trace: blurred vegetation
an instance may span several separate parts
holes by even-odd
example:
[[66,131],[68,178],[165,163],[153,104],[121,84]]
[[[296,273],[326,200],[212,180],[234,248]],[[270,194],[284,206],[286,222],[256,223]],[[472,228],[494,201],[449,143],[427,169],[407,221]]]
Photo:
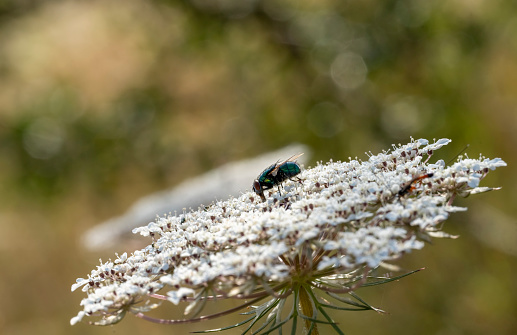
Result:
[[[197,0],[58,1],[0,0],[0,228],[0,264],[4,270],[0,280],[0,334],[48,334],[179,333],[230,324],[228,320],[177,328],[155,325],[129,317],[116,327],[69,326],[69,319],[77,313],[82,294],[69,292],[70,285],[96,265],[95,259],[112,257],[115,252],[132,251],[133,245],[94,254],[86,252],[78,242],[82,233],[97,223],[124,211],[136,198],[160,190],[227,162],[253,156],[296,141],[313,147],[315,160],[365,158],[364,152],[388,149],[391,143],[405,142],[410,138],[453,138],[453,144],[432,158],[450,160],[468,143],[470,156],[502,157],[510,166],[489,176],[484,184],[504,189],[457,202],[470,208],[467,213],[454,214],[446,230],[463,236],[457,241],[440,241],[402,260],[401,265],[409,269],[425,266],[429,269],[379,290],[360,291],[372,304],[390,312],[390,317],[373,314],[335,314],[349,334],[514,334],[517,330],[516,255],[483,243],[474,237],[470,223],[478,218],[479,210],[488,205],[510,221],[510,231],[515,231],[517,177],[515,173],[517,134],[517,2],[509,0],[441,1],[409,0],[388,1],[278,0]],[[498,228],[496,217],[484,223]]]

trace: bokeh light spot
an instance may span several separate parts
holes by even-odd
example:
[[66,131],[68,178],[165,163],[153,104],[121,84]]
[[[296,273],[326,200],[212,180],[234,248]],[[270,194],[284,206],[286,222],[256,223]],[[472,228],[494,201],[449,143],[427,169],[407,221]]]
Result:
[[62,147],[65,133],[61,125],[53,119],[46,117],[40,117],[31,123],[25,131],[23,137],[23,145],[28,154],[34,158],[41,159],[48,159],[59,153]]
[[333,61],[330,69],[331,77],[336,84],[342,88],[350,90],[358,88],[365,82],[368,71],[367,67],[362,57],[354,53],[346,52],[338,55]]

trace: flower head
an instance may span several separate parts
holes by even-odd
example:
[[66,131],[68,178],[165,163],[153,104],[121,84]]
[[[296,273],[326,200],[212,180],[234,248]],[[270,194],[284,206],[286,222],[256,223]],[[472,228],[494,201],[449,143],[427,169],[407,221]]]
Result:
[[[424,246],[423,242],[433,236],[448,236],[438,231],[449,214],[463,209],[451,205],[455,197],[493,190],[478,185],[489,171],[506,164],[500,159],[461,159],[449,167],[443,161],[428,163],[432,153],[451,141],[444,138],[433,143],[420,139],[370,157],[367,161],[329,162],[306,170],[299,174],[300,181],[288,180],[282,184],[282,194],[273,187],[263,202],[252,192],[187,213],[163,217],[132,231],[152,238],[152,243],[145,248],[100,265],[85,279],[78,279],[72,290],[82,286],[88,297],[81,302],[83,309],[70,323],[76,323],[86,316],[99,316],[100,320],[93,324],[110,324],[120,321],[128,311],[147,320],[171,324],[199,321],[227,314],[244,307],[255,306],[248,314],[248,330],[255,326],[265,331],[282,327],[288,323],[294,328],[300,318],[308,330],[317,331],[318,320],[322,320],[339,332],[337,326],[325,312],[326,308],[349,309],[375,309],[353,293],[359,287],[394,280],[371,275],[406,253]],[[187,300],[186,314],[192,314],[190,318],[175,320],[153,319],[144,313],[159,306],[151,302],[156,299],[176,304]],[[198,317],[206,300],[230,298],[244,301],[239,307],[212,315]],[[331,304],[317,294],[324,291],[337,305]],[[290,309],[286,307],[286,301],[293,301]],[[284,309],[289,311],[285,317]]]

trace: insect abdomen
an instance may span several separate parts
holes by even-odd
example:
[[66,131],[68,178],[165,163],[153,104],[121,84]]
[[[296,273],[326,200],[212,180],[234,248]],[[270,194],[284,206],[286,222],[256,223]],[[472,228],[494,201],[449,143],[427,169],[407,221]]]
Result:
[[294,162],[287,162],[278,167],[277,175],[276,178],[278,183],[279,183],[285,180],[293,177],[297,175],[301,172],[301,170],[298,164]]

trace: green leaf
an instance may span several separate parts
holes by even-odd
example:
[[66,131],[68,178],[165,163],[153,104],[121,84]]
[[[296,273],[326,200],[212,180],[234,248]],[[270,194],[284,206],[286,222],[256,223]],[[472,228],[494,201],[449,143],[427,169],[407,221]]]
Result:
[[362,311],[370,310],[372,309],[367,306],[363,306],[360,308],[353,308],[343,307],[327,304],[321,304],[322,307],[339,310],[348,311]]
[[363,300],[357,295],[353,292],[349,292],[349,294],[362,303],[367,306],[371,309],[377,312],[382,313],[386,313],[386,312],[371,305],[367,303]]
[[[254,317],[254,321],[250,323],[250,325],[245,330],[242,334],[244,334],[248,332],[255,324],[267,314],[279,303],[280,299],[275,299],[272,303],[269,301],[261,306],[261,307],[269,303],[270,303],[270,305],[264,308],[259,314]],[[258,311],[258,307],[256,310]]]
[[196,331],[190,333],[209,333],[222,331],[238,327],[254,319],[254,317],[252,317],[248,319],[236,324],[222,328],[208,330],[200,331]]
[[349,299],[342,297],[335,293],[329,292],[327,292],[328,295],[341,302],[354,306],[364,308],[366,305],[366,307],[369,305],[361,304],[360,304],[350,299]]
[[[260,333],[260,331],[261,331],[269,325],[272,321],[276,321],[277,317],[276,316],[272,316],[274,317],[269,318],[259,329],[252,333],[252,335],[255,335]],[[275,324],[274,322],[273,325]]]
[[408,276],[412,274],[420,271],[424,269],[425,268],[422,268],[415,270],[405,274],[394,277],[388,278],[374,282],[368,282],[361,286],[363,287],[379,285],[394,281],[398,280],[404,277]]
[[277,324],[276,325],[265,332],[261,334],[265,335],[269,334],[275,330],[281,327],[285,324],[290,321],[293,316],[292,315],[285,320]]
[[[344,335],[344,334],[339,328],[337,325],[324,310],[322,306],[319,304],[316,306],[317,308],[327,320],[336,332],[337,333],[340,335]],[[317,302],[318,301],[314,294],[315,293],[311,290],[307,292],[312,296],[313,301]]]
[[315,323],[329,324],[336,323],[334,322],[329,322],[321,320],[306,316],[302,314],[299,314],[300,317],[304,319]]
[[324,310],[321,306],[319,306],[317,307],[325,318],[329,321],[331,326],[333,327],[336,332],[337,333],[341,335],[345,335],[338,327],[337,325]]

